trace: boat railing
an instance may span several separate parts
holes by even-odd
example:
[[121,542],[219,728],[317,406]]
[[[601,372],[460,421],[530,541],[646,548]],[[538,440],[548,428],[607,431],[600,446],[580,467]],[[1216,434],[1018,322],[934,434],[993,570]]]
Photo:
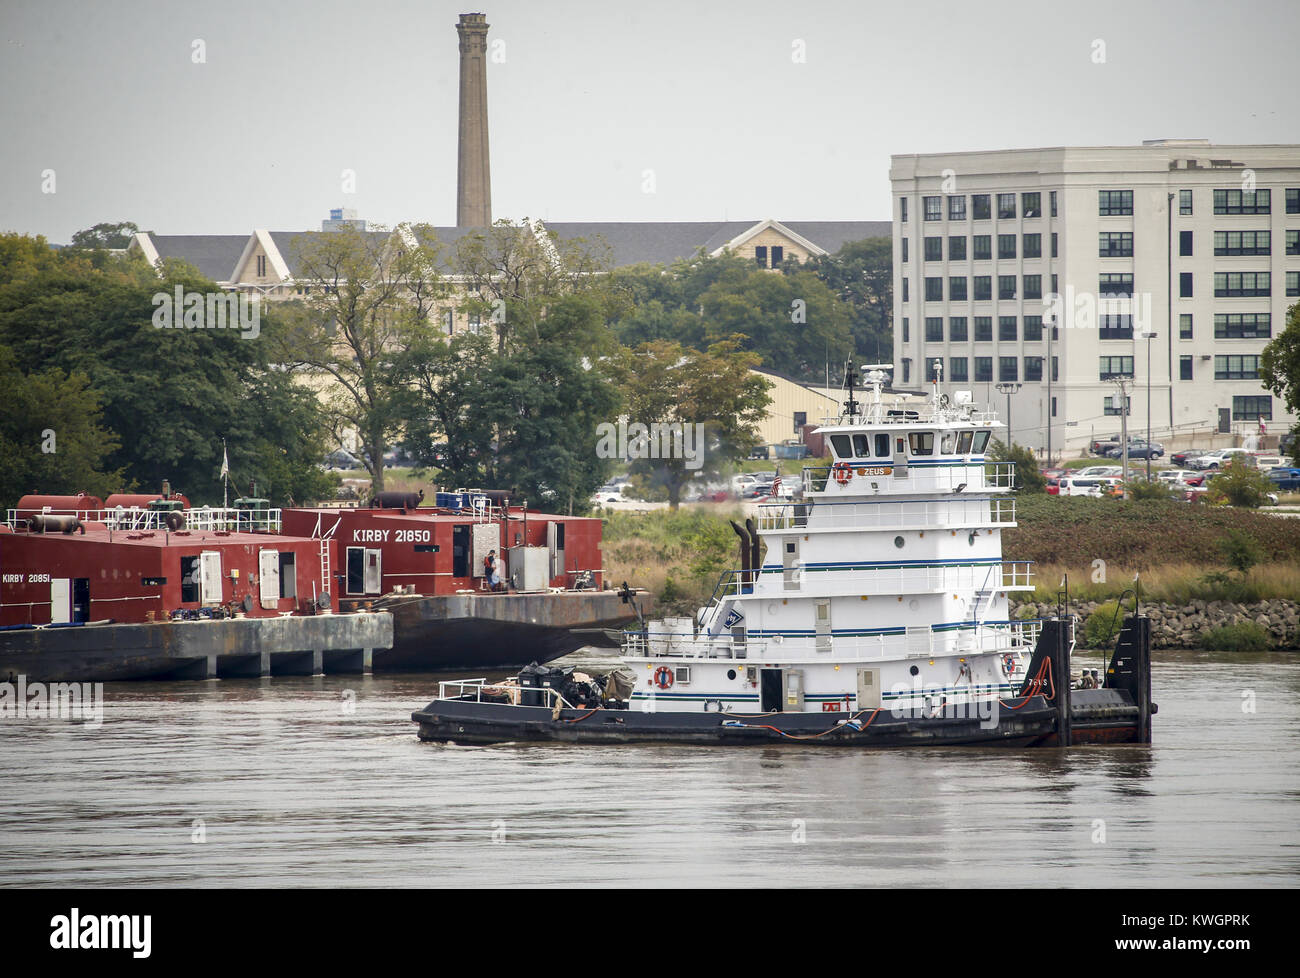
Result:
[[471,679],[440,681],[437,700],[468,701],[478,703],[484,702],[484,693],[506,694],[513,705],[519,705],[524,694],[542,694],[544,701],[542,705],[553,709],[557,703],[563,708],[575,709],[557,690],[551,687],[537,687],[523,686],[512,680],[489,683],[485,676]]
[[760,591],[767,596],[798,596],[804,587],[811,585],[816,596],[832,596],[849,593],[907,594],[972,588],[985,592],[1033,589],[1033,561],[973,561],[964,564],[910,565],[871,567],[805,565],[798,561],[791,567],[769,566],[758,571],[734,569],[723,572],[706,607],[709,613],[702,620],[702,625],[708,623],[718,603],[725,598]]
[[[902,491],[968,491],[973,493],[985,490],[1009,490],[1015,487],[1015,462],[958,461],[940,464],[927,464],[921,460],[911,459],[904,476],[890,459],[862,460],[851,461],[842,471],[848,473],[843,484],[849,492],[878,492],[893,486]],[[833,467],[813,466],[802,469],[804,493],[821,493],[828,490]]]
[[1039,618],[963,626],[911,626],[870,634],[789,635],[767,632],[739,634],[723,632],[713,636],[654,630],[624,632],[622,654],[629,658],[668,657],[734,659],[760,658],[769,652],[784,660],[845,661],[932,657],[936,655],[969,655],[1010,653],[1034,648],[1043,627]]
[[990,525],[1013,525],[1016,521],[1016,506],[1014,498],[998,497],[993,499],[961,498],[950,500],[914,500],[902,502],[842,502],[836,501],[798,502],[784,501],[759,504],[757,521],[759,530],[893,528],[915,525],[939,528],[972,527]]
[[[137,507],[117,507],[112,509],[65,511],[51,510],[41,511],[8,509],[6,522],[10,529],[16,530],[25,527],[28,517],[39,515],[74,515],[85,523],[100,523],[109,529],[127,531],[160,531],[181,529],[195,531],[269,532],[278,533],[282,527],[282,510],[278,508],[249,508],[205,507],[168,511],[163,511]],[[175,516],[181,517],[181,526],[176,526]]]

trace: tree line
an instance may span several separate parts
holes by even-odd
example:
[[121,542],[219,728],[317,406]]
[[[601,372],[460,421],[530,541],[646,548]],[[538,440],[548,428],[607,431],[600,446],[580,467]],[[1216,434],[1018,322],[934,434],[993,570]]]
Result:
[[[327,453],[353,437],[376,490],[384,488],[384,455],[401,447],[441,485],[508,488],[535,505],[577,512],[622,459],[598,450],[597,427],[619,420],[704,425],[705,460],[702,468],[678,458],[639,458],[633,467],[662,485],[674,506],[692,475],[720,473],[749,450],[766,407],[768,385],[751,366],[818,383],[855,351],[880,357],[889,351],[889,241],[864,241],[804,265],[791,261],[774,273],[730,254],[614,269],[601,242],[562,241],[530,225],[503,222],[448,244],[423,225],[403,225],[384,235],[350,229],[295,238],[291,262],[301,293],[286,301],[262,302],[256,339],[232,330],[154,328],[155,295],[220,292],[192,266],[170,259],[152,268],[142,256],[121,252],[135,225],[97,225],[58,250],[40,237],[0,234],[0,377],[10,396],[0,424],[0,499],[7,507],[26,492],[155,490],[165,478],[197,504],[220,502],[224,438],[235,496],[252,488],[278,504],[327,498],[338,481],[320,465]],[[447,334],[448,310],[483,327]]]

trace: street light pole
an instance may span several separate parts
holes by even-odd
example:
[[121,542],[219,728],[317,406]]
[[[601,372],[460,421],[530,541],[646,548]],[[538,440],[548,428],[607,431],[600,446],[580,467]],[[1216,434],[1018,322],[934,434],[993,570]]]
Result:
[[1146,457],[1147,481],[1151,481],[1151,457],[1152,453],[1151,406],[1151,342],[1158,334],[1153,331],[1145,333],[1147,344],[1147,389],[1146,396],[1147,418],[1147,432],[1146,436],[1147,444]]
[[1021,388],[1022,384],[1017,382],[1000,382],[995,386],[999,393],[1005,394],[1007,398],[1007,411],[1006,415],[1007,433],[1007,447],[1009,452],[1014,444],[1012,435],[1011,420],[1011,395],[1016,392]]

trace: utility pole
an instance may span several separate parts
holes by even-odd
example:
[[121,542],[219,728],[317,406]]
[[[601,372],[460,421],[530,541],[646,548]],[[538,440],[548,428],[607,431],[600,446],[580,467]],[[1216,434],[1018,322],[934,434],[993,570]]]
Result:
[[[1173,355],[1172,348],[1172,301],[1173,297],[1172,284],[1172,225],[1173,203],[1175,195],[1172,191],[1168,193],[1167,238],[1167,336],[1168,346],[1169,414],[1170,436],[1172,440],[1174,428],[1174,418],[1172,362]],[[1148,343],[1148,353],[1151,348]],[[1148,400],[1150,395],[1148,391]]]
[[1147,343],[1147,390],[1146,394],[1147,420],[1147,431],[1146,472],[1148,483],[1151,479],[1151,449],[1152,439],[1151,416],[1151,342],[1158,334],[1153,331],[1145,333]]
[[[1000,382],[995,386],[999,393],[1005,394],[1007,398],[1007,411],[1006,415],[1007,435],[1007,447],[1009,452],[1013,446],[1014,442],[1012,434],[1011,421],[1011,395],[1019,391],[1023,384],[1016,382]],[[1050,467],[1050,458],[1048,464]]]
[[1046,359],[1047,389],[1047,468],[1054,465],[1052,450],[1052,425],[1053,409],[1052,392],[1053,368],[1052,345],[1053,335],[1056,329],[1056,320],[1054,315],[1049,314],[1045,326],[1047,333],[1047,355]]
[[1124,498],[1128,498],[1129,466],[1129,448],[1127,424],[1127,419],[1129,411],[1128,402],[1128,386],[1130,378],[1119,376],[1112,378],[1119,391],[1119,409],[1121,417],[1122,475]]

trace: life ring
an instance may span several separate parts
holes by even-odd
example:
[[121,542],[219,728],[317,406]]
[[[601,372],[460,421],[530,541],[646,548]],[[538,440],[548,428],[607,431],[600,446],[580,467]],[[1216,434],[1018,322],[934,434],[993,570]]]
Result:
[[657,687],[662,690],[666,690],[673,685],[674,679],[672,670],[666,666],[661,666],[654,672],[654,681]]
[[853,475],[852,466],[846,462],[837,462],[833,467],[835,481],[842,486],[847,485]]
[[1017,657],[1012,654],[1005,654],[1002,660],[1002,667],[1005,675],[1009,679],[1014,673],[1017,662]]

